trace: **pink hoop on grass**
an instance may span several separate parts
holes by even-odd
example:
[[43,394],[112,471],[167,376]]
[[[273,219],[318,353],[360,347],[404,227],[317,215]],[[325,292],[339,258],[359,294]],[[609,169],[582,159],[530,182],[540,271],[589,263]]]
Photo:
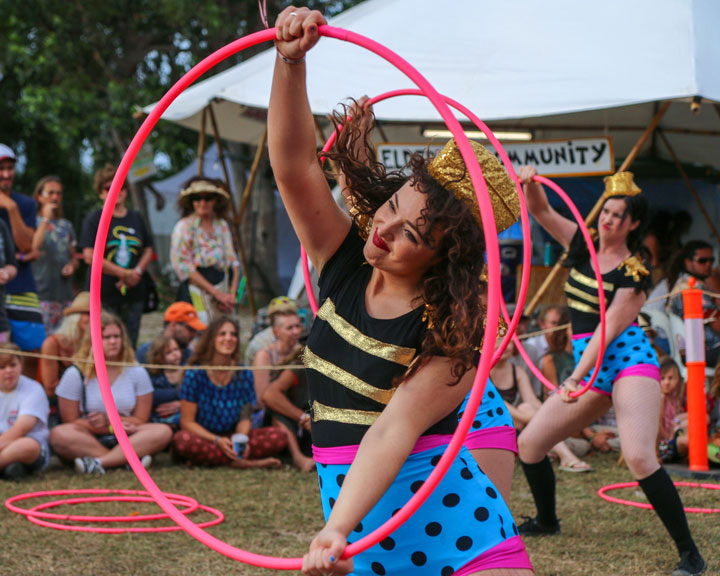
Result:
[[[639,487],[639,482],[624,482],[605,486],[599,489],[597,493],[600,497],[609,502],[642,509],[653,509],[652,504],[623,499],[607,495],[607,492],[620,489]],[[697,483],[689,482],[674,482],[675,487],[687,487],[700,488],[710,490],[720,490],[720,485],[716,484]],[[696,513],[709,514],[720,513],[720,508],[708,508],[686,507],[683,509],[687,513]]]
[[[167,92],[141,125],[121,161],[107,197],[98,227],[91,271],[90,325],[93,349],[100,389],[110,422],[114,429],[120,446],[136,476],[164,511],[193,537],[221,554],[248,564],[271,569],[300,569],[302,562],[301,558],[280,558],[255,554],[232,546],[212,536],[188,520],[164,495],[141,464],[125,433],[111,393],[102,345],[100,318],[102,261],[110,222],[119,191],[140,148],[161,115],[180,93],[205,72],[224,59],[248,47],[274,39],[276,29],[268,29],[240,38],[208,56],[189,71]],[[466,412],[440,461],[423,485],[403,507],[390,520],[370,534],[346,548],[343,557],[353,556],[378,543],[409,518],[427,498],[438,484],[459,452],[481,400],[490,367],[499,317],[498,303],[500,270],[498,241],[495,234],[485,233],[489,277],[499,279],[489,283],[487,321],[480,362]],[[319,35],[346,41],[367,49],[386,60],[408,76],[429,98],[455,137],[478,196],[484,230],[495,230],[494,217],[482,173],[470,145],[459,124],[434,88],[406,61],[385,47],[368,38],[349,31],[329,26],[319,26]]]
[[[43,512],[43,510],[60,506],[87,503],[118,501],[141,502],[155,502],[155,499],[146,492],[130,490],[92,489],[77,489],[73,490],[62,490],[46,491],[23,494],[9,498],[4,504],[10,511],[26,516],[28,520],[38,525],[64,531],[69,531],[114,534],[125,533],[149,533],[178,531],[184,529],[179,526],[137,527],[115,528],[95,526],[82,526],[63,524],[47,521],[51,519],[78,522],[97,522],[120,523],[148,521],[170,518],[168,514],[160,514],[129,516],[94,516],[72,515]],[[194,498],[170,493],[164,495],[175,504],[188,507],[180,512],[186,515],[199,509],[215,515],[214,519],[197,524],[198,527],[205,528],[219,524],[225,519],[223,513],[213,508],[199,504]],[[41,497],[67,495],[75,494],[105,494],[100,496],[62,499],[41,503],[28,510],[15,506],[14,502]]]

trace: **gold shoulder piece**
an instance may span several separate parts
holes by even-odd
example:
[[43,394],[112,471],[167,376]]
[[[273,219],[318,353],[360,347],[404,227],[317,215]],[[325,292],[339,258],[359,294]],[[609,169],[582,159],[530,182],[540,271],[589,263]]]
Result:
[[624,261],[617,269],[624,269],[625,276],[631,276],[635,282],[641,282],[641,276],[648,276],[650,273],[642,261],[636,256],[631,256]]

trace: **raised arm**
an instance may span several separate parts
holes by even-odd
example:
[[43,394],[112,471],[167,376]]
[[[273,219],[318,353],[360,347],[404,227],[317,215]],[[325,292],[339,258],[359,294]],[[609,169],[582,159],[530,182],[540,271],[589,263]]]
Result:
[[268,116],[268,146],[270,159],[278,188],[296,233],[307,252],[318,273],[346,237],[351,220],[334,201],[316,154],[316,139],[313,118],[306,93],[306,70],[304,61],[305,53],[319,41],[318,26],[326,23],[320,12],[290,6],[279,15],[276,23],[277,33],[276,45],[278,52],[275,67]]
[[551,236],[567,250],[579,226],[569,219],[562,216],[550,206],[545,192],[541,184],[531,179],[538,174],[534,166],[521,166],[518,170],[517,175],[523,186],[528,208],[532,215]]

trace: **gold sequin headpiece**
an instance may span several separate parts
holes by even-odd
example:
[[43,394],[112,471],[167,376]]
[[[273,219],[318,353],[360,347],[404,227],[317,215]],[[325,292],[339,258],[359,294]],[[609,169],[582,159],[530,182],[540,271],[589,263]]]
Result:
[[[489,151],[477,142],[470,141],[482,171],[489,193],[495,218],[498,233],[508,228],[518,220],[520,213],[520,205],[515,185],[498,159]],[[430,174],[437,182],[450,191],[460,200],[469,206],[477,223],[482,227],[482,221],[475,191],[461,154],[454,139],[451,139],[439,153],[431,161],[428,168]]]
[[605,199],[615,196],[634,196],[640,194],[641,190],[634,182],[634,176],[632,172],[623,171],[607,177],[604,179],[605,185],[605,190],[603,195]]

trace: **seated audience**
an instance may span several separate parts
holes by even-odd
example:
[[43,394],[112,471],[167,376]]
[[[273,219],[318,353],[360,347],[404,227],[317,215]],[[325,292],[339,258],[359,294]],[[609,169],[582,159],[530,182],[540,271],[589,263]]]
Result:
[[[253,365],[255,356],[257,352],[271,345],[276,339],[272,326],[275,315],[292,314],[298,315],[298,309],[296,303],[292,300],[285,296],[281,296],[272,299],[267,308],[268,325],[263,328],[252,337],[245,350],[244,357],[244,361],[246,365]],[[260,312],[257,316],[261,317]]]
[[[200,319],[192,304],[185,302],[175,302],[166,309],[164,316],[164,328],[162,334],[175,340],[181,351],[181,364],[185,365],[192,353],[192,343],[199,333],[205,330],[206,326]],[[136,352],[136,359],[141,364],[148,364],[148,353],[152,342],[147,342],[139,347]]]
[[[179,427],[180,421],[180,409],[179,390],[184,374],[182,370],[169,368],[163,369],[147,367],[153,387],[153,410],[151,416],[151,422],[163,422],[175,428]],[[161,334],[152,341],[148,355],[149,364],[162,365],[180,366],[182,359],[182,351],[174,338]]]
[[[706,289],[705,281],[711,274],[714,261],[713,249],[709,243],[700,240],[688,241],[676,256],[673,263],[669,284],[672,288],[671,292],[676,292],[687,288],[689,278],[694,277],[697,282],[696,286],[701,289]],[[714,366],[720,358],[720,309],[709,295],[703,294],[702,298],[704,318],[705,350],[707,365]],[[668,301],[668,310],[682,318],[683,314],[683,299],[682,294],[677,294]]]
[[22,364],[21,357],[17,355],[19,347],[13,344],[5,344],[0,349],[0,475],[6,479],[16,480],[46,468],[49,462],[50,454],[47,425],[49,410],[48,399],[39,383],[22,375]]
[[[539,367],[546,378],[557,387],[571,374],[574,368],[575,364],[572,352],[570,327],[554,331],[544,334],[548,347],[546,353],[541,359]],[[565,307],[559,307],[555,309],[558,313],[557,323],[556,326],[561,326],[570,322],[569,310]],[[547,394],[548,391],[546,387],[543,393]]]
[[[62,423],[51,430],[50,442],[54,450],[63,461],[74,461],[76,472],[84,474],[96,473],[104,474],[106,469],[124,466],[127,462],[111,427],[102,398],[93,358],[89,329],[75,358],[75,364],[64,372],[56,391]],[[152,385],[145,369],[138,366],[117,366],[109,364],[106,368],[114,400],[130,442],[146,468],[150,465],[153,456],[167,447],[172,437],[172,429],[165,424],[149,422],[152,406]],[[102,344],[106,362],[133,363],[134,353],[124,326],[117,316],[105,312],[101,314]]]
[[[522,342],[528,355],[534,364],[539,367],[541,360],[548,350],[550,337],[554,332],[550,331],[543,334],[539,334],[526,339]],[[540,310],[537,320],[538,330],[551,330],[560,325],[560,317],[564,306],[556,304],[552,304],[544,307]],[[541,381],[531,373],[530,380],[533,391],[538,398],[543,398],[543,386]]]
[[687,415],[683,409],[685,386],[678,366],[672,358],[666,357],[660,361],[660,371],[662,398],[662,406],[658,434],[659,452],[663,462],[671,462],[683,459],[687,456],[688,449],[687,432]]
[[42,384],[50,401],[51,416],[50,423],[51,427],[60,422],[57,412],[57,400],[55,390],[65,370],[72,365],[72,359],[79,348],[89,324],[89,292],[79,292],[69,307],[63,311],[63,320],[56,332],[46,338],[41,348],[41,354],[46,356],[66,358],[66,360],[59,360],[48,357],[39,358],[38,371],[38,379]]
[[[490,378],[503,399],[518,432],[524,429],[540,408],[541,403],[531,386],[527,372],[509,361],[514,352],[515,345],[511,342],[493,368],[490,373]],[[563,441],[553,446],[553,451],[560,459],[560,470],[571,472],[587,472],[593,470],[588,464],[580,460],[568,447]]]
[[[251,417],[256,399],[252,372],[248,370],[228,370],[227,367],[237,367],[240,355],[239,324],[236,318],[219,314],[210,324],[201,337],[188,364],[218,366],[217,370],[192,369],[187,371],[183,379],[180,392],[181,407],[180,418],[181,430],[175,434],[173,441],[173,453],[176,458],[191,464],[214,465],[229,465],[236,468],[274,468],[282,465],[278,459],[269,457],[285,449],[288,443],[288,432],[283,428],[269,427],[251,430]],[[243,434],[250,438],[242,454],[236,454],[231,438],[232,434]]]

